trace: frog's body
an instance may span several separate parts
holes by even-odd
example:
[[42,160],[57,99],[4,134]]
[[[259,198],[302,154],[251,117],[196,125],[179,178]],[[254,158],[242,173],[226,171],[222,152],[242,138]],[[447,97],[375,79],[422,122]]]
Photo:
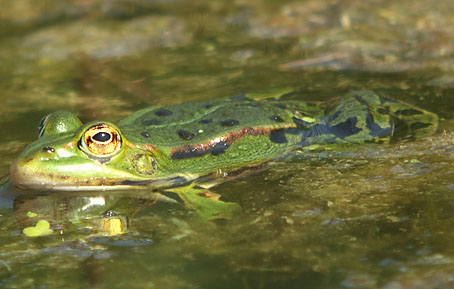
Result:
[[260,166],[297,148],[318,144],[380,142],[388,142],[397,136],[397,127],[402,128],[401,138],[417,137],[433,133],[437,127],[438,119],[436,115],[403,103],[381,97],[372,92],[363,91],[351,93],[344,97],[325,102],[315,103],[278,99],[254,100],[245,96],[216,100],[166,106],[156,106],[142,109],[115,125],[110,123],[97,121],[82,125],[76,116],[67,112],[59,112],[49,115],[41,125],[39,139],[27,147],[11,167],[11,180],[16,186],[36,189],[65,190],[77,190],[116,189],[136,187],[154,188],[177,191],[178,196],[193,208],[219,205],[219,196],[211,193],[202,193],[196,187],[177,189],[188,184],[199,184],[221,177],[238,174],[246,169]]

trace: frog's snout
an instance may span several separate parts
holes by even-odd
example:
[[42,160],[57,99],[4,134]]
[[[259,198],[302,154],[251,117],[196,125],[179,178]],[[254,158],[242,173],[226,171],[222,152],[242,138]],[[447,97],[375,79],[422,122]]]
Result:
[[23,166],[22,166],[18,164],[19,160],[17,158],[12,164],[10,168],[10,180],[13,185],[17,187],[22,187],[21,184],[25,181],[23,180],[29,179],[29,177],[24,171]]
[[16,159],[12,164],[10,168],[10,180],[12,184],[16,187],[23,188],[28,188],[32,187],[35,182],[36,178],[36,176],[35,172],[31,170],[30,166],[26,162],[22,161],[24,160]]

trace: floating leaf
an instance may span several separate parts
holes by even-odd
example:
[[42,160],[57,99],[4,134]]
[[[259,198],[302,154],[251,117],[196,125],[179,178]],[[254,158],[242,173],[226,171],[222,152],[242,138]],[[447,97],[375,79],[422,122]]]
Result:
[[37,216],[37,213],[36,213],[29,211],[28,211],[26,215],[27,217],[32,218]]
[[49,235],[53,233],[53,231],[54,230],[50,229],[50,224],[48,221],[44,220],[41,220],[37,222],[35,226],[28,227],[23,230],[24,235],[31,237],[33,237]]

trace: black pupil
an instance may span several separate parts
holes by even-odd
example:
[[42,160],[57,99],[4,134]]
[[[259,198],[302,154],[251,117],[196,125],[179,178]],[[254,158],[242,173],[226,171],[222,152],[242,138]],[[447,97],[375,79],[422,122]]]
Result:
[[105,132],[100,132],[96,134],[92,137],[92,138],[97,141],[101,142],[105,142],[109,140],[110,140],[111,136],[109,133]]

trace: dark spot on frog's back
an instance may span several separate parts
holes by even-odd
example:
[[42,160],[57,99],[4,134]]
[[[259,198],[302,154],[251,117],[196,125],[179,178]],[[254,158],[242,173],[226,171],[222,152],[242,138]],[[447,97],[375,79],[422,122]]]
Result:
[[213,155],[219,155],[225,152],[225,150],[229,148],[230,145],[225,143],[221,141],[213,146],[212,147],[210,150],[210,153]]
[[270,136],[270,141],[274,143],[281,144],[287,143],[288,141],[285,135],[285,130],[281,129],[279,129],[271,131]]
[[239,121],[234,119],[228,119],[221,121],[220,125],[226,127],[230,126],[234,126],[239,124]]
[[196,157],[200,157],[210,152],[208,150],[204,150],[192,149],[190,150],[185,150],[177,151],[171,154],[171,158],[174,160],[185,159]]
[[188,146],[182,150],[178,150],[174,152],[171,153],[171,158],[175,160],[182,159],[186,159],[196,157],[200,157],[210,153],[215,156],[219,155],[225,152],[230,146],[230,145],[222,141],[219,142],[213,145],[202,148],[195,146]]
[[146,126],[157,125],[161,125],[162,123],[161,121],[153,119],[147,119],[149,120],[145,120],[141,123],[144,123],[142,124]]
[[169,116],[173,114],[173,112],[165,108],[161,108],[161,109],[156,110],[154,113],[158,116],[160,117]]
[[413,109],[407,109],[403,110],[399,110],[394,113],[397,115],[409,116],[423,114],[423,112],[419,110]]
[[337,137],[342,139],[349,136],[353,135],[361,131],[363,129],[356,127],[357,119],[356,117],[351,117],[346,120],[346,121],[330,127],[330,132],[334,134]]
[[199,123],[204,124],[208,124],[213,122],[213,120],[211,119],[203,119],[199,121]]
[[195,135],[190,132],[189,132],[185,130],[178,130],[178,132],[177,132],[180,137],[185,140],[191,140]]

